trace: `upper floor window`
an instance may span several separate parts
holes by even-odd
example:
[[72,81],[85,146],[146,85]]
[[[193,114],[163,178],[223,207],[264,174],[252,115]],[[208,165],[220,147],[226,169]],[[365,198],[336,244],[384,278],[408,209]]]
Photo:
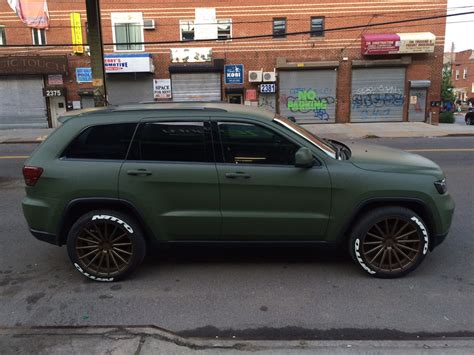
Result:
[[310,28],[311,33],[311,37],[319,37],[324,36],[324,17],[311,17]]
[[463,79],[466,79],[467,77],[467,69],[466,67],[463,71]]
[[40,29],[32,28],[32,33],[33,45],[39,45],[37,46],[45,45],[46,43],[46,34],[44,29]]
[[286,37],[286,18],[273,18],[273,37],[276,38]]
[[133,12],[129,13],[111,13],[111,19],[113,32],[114,48],[115,51],[144,51],[144,37],[143,18],[141,12]]
[[[194,20],[180,20],[180,37],[182,41],[190,41],[195,39],[195,24]],[[232,33],[232,19],[217,19],[217,24],[216,22],[218,39],[221,40],[231,39]]]
[[460,78],[460,72],[461,71],[457,70],[455,72],[455,80],[459,80]]
[[0,45],[6,45],[6,39],[5,28],[4,26],[0,26]]

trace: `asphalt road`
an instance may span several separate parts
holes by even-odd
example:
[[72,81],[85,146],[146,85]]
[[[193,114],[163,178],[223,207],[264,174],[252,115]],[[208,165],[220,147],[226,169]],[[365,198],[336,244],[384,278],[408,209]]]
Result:
[[372,279],[361,272],[345,253],[299,248],[175,248],[150,252],[140,270],[132,279],[112,284],[102,284],[87,280],[70,266],[65,250],[36,240],[29,234],[20,207],[23,192],[21,176],[22,158],[5,159],[5,156],[26,156],[34,149],[35,145],[0,145],[0,326],[154,325],[188,336],[255,338],[412,338],[417,334],[433,335],[474,336],[474,179],[474,137],[403,139],[374,139],[367,142],[412,150],[437,162],[448,175],[448,185],[457,205],[451,232],[446,242],[428,256],[418,270],[403,279],[387,280]]

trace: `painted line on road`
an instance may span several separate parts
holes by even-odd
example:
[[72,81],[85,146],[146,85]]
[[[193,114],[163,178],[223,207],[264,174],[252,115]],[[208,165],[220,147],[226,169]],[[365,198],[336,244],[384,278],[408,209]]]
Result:
[[0,156],[0,159],[25,159],[29,158],[29,156]]
[[425,149],[405,149],[405,151],[410,152],[474,152],[474,148],[455,148],[435,149],[431,149],[427,148]]

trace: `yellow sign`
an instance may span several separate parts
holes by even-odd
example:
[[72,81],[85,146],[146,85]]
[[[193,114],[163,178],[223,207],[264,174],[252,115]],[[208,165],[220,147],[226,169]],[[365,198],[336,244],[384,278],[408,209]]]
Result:
[[73,49],[73,53],[80,53],[80,54],[84,53],[83,41],[82,36],[82,30],[81,17],[80,13],[71,13],[70,15],[71,25],[72,39]]

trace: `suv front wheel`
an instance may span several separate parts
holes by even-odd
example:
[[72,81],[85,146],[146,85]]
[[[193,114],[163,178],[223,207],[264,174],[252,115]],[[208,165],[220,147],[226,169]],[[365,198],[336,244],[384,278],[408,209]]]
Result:
[[422,218],[408,208],[395,207],[384,207],[368,212],[353,228],[350,241],[350,249],[353,259],[369,274],[375,277],[386,278],[394,278],[404,276],[418,267],[427,253],[429,241],[428,230]]
[[75,268],[85,276],[96,281],[109,282],[121,280],[126,277],[138,268],[142,262],[145,254],[146,244],[141,230],[136,222],[129,216],[115,211],[103,210],[97,210],[81,216],[74,224],[70,230],[67,239],[67,246],[69,257]]

